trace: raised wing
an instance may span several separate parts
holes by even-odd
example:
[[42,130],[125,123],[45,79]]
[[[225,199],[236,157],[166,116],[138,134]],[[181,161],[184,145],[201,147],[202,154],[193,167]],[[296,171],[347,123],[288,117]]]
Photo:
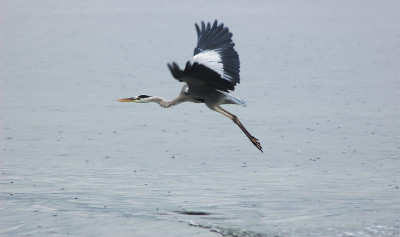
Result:
[[198,41],[197,46],[194,50],[194,63],[187,62],[186,66],[184,70],[180,70],[178,65],[176,63],[168,64],[168,66],[173,76],[180,81],[184,81],[188,83],[189,87],[193,87],[195,85],[206,85],[216,89],[228,92],[228,90],[233,91],[236,84],[240,82],[240,64],[239,57],[234,48],[235,45],[232,40],[232,33],[221,23],[219,26],[216,19],[211,27],[210,23],[205,24],[203,21],[200,28],[199,24],[195,24],[198,37]]
[[238,54],[234,48],[235,45],[232,40],[232,34],[226,26],[225,28],[222,23],[218,25],[218,23],[216,19],[211,27],[210,23],[205,24],[203,21],[201,24],[201,28],[198,24],[195,25],[198,37],[198,41],[197,46],[194,50],[194,61],[199,63],[213,70],[219,74],[221,78],[230,81],[234,86],[240,82],[240,63]]

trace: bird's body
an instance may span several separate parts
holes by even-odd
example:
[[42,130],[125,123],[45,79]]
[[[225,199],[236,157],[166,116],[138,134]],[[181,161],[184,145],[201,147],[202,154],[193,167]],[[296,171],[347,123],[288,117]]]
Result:
[[[171,100],[167,100],[161,97],[153,96],[141,95],[137,97],[141,99],[135,102],[142,103],[146,103],[153,102],[157,103],[164,108],[168,108],[179,104],[183,102],[204,103],[208,106],[227,104],[234,104],[241,105],[245,107],[246,105],[245,101],[232,95],[228,93],[216,90],[211,89],[199,90],[189,90],[187,84],[185,84],[182,89],[179,95],[175,99]],[[128,98],[126,99],[121,99],[120,102],[130,102],[128,101],[122,101],[132,99],[134,98]],[[203,94],[207,94],[206,98]]]
[[153,102],[158,103],[161,107],[168,108],[184,102],[204,103],[209,108],[226,116],[236,123],[257,148],[262,152],[262,147],[256,138],[251,135],[244,127],[236,116],[223,109],[220,105],[227,104],[234,104],[246,106],[244,101],[230,94],[229,91],[233,91],[236,84],[240,82],[240,64],[239,57],[234,48],[234,44],[232,40],[232,35],[227,27],[214,21],[213,25],[202,22],[201,27],[195,24],[198,37],[198,41],[197,46],[194,50],[194,62],[187,62],[184,70],[181,70],[176,63],[168,64],[170,70],[175,79],[185,83],[179,95],[175,99],[168,101],[161,97],[155,96],[142,95],[138,96],[119,100],[121,102],[131,102],[146,103]]

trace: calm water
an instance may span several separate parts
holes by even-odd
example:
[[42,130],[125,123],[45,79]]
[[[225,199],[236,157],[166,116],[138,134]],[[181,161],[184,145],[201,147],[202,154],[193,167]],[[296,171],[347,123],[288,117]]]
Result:
[[[379,2],[362,1],[321,3],[317,1],[253,2],[248,4],[204,2],[183,5],[179,2],[137,3],[110,3],[103,1],[58,3],[50,1],[15,1],[0,4],[2,9],[0,123],[1,128],[0,179],[0,236],[249,236],[400,236],[399,154],[400,114],[398,99],[399,83],[398,61],[400,54],[398,43],[399,30],[397,26],[399,7],[395,1]],[[178,94],[182,85],[173,80],[166,67],[166,62],[175,61],[182,65],[190,58],[195,42],[194,21],[220,19],[232,30],[242,63],[242,82],[234,93],[248,102],[248,107],[230,106],[224,107],[238,116],[249,131],[262,142],[264,153],[260,153],[231,121],[201,105],[186,103],[170,109],[163,109],[154,104],[116,103],[117,99],[144,93],[171,98]]]

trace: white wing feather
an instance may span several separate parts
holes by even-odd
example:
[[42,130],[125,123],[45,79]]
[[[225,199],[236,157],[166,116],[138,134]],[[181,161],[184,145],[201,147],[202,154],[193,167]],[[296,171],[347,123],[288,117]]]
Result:
[[220,74],[222,78],[229,80],[231,80],[231,76],[227,75],[224,70],[221,56],[219,52],[215,50],[206,50],[200,53],[199,53],[194,56],[194,61],[199,63],[213,70],[219,74]]

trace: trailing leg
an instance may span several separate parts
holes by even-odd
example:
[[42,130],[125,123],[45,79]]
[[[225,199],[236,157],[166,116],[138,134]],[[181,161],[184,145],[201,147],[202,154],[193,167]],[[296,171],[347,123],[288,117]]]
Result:
[[258,140],[258,139],[251,135],[236,116],[225,110],[221,107],[219,106],[217,106],[212,109],[224,115],[230,119],[237,125],[239,126],[239,127],[249,139],[261,152],[263,152],[262,147]]

